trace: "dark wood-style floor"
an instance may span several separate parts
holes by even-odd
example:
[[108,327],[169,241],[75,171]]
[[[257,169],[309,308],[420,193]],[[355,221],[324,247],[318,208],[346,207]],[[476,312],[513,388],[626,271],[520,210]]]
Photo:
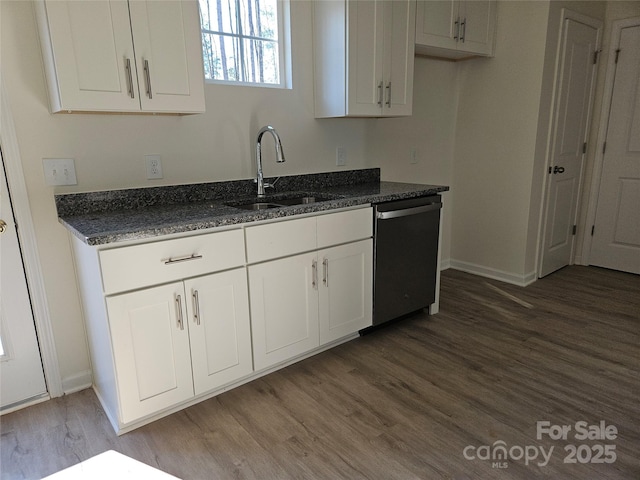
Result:
[[[640,276],[587,267],[568,267],[523,289],[452,270],[443,273],[440,314],[430,317],[421,313],[117,438],[90,389],[1,417],[1,479],[41,478],[111,448],[181,478],[186,479],[630,479],[640,479]],[[575,423],[598,424],[602,421],[617,428],[617,438],[607,440],[575,440]],[[537,439],[537,421],[572,426],[566,440]],[[600,458],[598,445],[614,445],[614,463],[579,463]],[[483,456],[499,445],[505,446],[510,456],[498,466]],[[577,447],[576,463],[565,463],[570,443]],[[527,463],[518,453],[535,449],[539,457]],[[545,466],[540,449],[554,450]]]

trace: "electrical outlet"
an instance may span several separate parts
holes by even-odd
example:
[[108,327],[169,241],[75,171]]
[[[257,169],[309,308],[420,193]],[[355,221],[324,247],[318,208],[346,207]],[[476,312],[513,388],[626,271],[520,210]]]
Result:
[[161,155],[145,155],[146,171],[147,175],[147,179],[162,179],[163,177],[161,161]]
[[336,150],[336,165],[339,166],[345,166],[347,162],[347,155],[346,148],[344,147],[337,147]]
[[418,156],[417,149],[414,147],[410,149],[409,160],[410,164],[417,164],[418,162]]
[[70,185],[76,185],[77,183],[75,168],[74,163],[74,159],[50,158],[45,158],[43,161],[43,165],[45,177],[45,182],[49,185],[53,186]]

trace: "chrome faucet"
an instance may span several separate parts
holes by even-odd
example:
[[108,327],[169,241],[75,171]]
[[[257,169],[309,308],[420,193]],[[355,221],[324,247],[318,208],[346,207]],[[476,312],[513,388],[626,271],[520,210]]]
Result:
[[285,158],[280,138],[275,129],[272,126],[268,125],[261,128],[257,134],[256,147],[256,153],[257,175],[256,181],[257,185],[257,195],[262,198],[265,194],[265,187],[272,187],[273,185],[264,182],[263,170],[262,169],[261,146],[262,137],[267,131],[274,137],[276,156],[276,162],[281,163],[285,162]]

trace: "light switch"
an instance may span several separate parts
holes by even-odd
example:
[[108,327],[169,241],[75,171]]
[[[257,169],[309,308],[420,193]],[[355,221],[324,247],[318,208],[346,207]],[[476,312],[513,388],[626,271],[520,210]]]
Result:
[[51,186],[72,185],[76,185],[77,183],[74,161],[74,159],[54,158],[45,158],[43,161],[43,165],[46,184]]

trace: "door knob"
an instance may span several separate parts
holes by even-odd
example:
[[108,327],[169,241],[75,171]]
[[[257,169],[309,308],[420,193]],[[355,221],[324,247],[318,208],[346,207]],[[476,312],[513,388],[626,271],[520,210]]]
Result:
[[559,173],[563,173],[565,171],[564,167],[555,166],[553,170],[553,174]]
[[0,220],[0,234],[4,233],[6,229],[7,225],[5,221],[4,220]]

